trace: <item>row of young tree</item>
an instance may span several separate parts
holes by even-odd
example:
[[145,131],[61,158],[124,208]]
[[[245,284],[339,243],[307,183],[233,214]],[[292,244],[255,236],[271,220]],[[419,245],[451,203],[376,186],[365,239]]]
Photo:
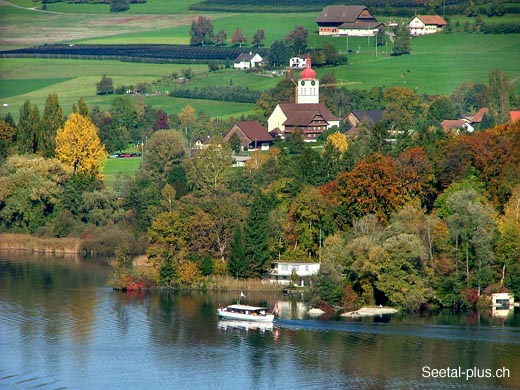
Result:
[[[323,94],[326,101],[337,102],[348,96],[350,100],[336,106],[381,104],[393,114],[378,124],[364,123],[360,135],[348,142],[343,134],[332,131],[326,134],[323,151],[308,147],[298,133],[265,154],[255,151],[245,168],[231,168],[231,148],[218,137],[231,127],[187,107],[178,115],[161,115],[163,127],[145,126],[156,122],[159,112],[128,98],[115,98],[108,112],[88,107],[81,98],[66,121],[55,95],[49,95],[42,118],[29,103],[22,107],[18,124],[7,117],[2,120],[2,154],[0,204],[1,230],[39,233],[43,235],[84,237],[86,251],[104,253],[114,246],[124,275],[137,278],[126,262],[130,256],[145,250],[154,267],[154,283],[174,287],[203,282],[206,275],[223,274],[241,278],[265,276],[273,260],[322,260],[322,270],[309,293],[309,299],[333,304],[390,303],[416,309],[428,303],[447,306],[468,304],[485,290],[505,286],[518,293],[519,257],[518,184],[520,180],[520,125],[503,125],[470,135],[450,136],[423,122],[399,122],[402,118],[425,117],[441,112],[451,103],[480,105],[483,98],[492,111],[513,99],[508,94],[492,99],[500,73],[490,75],[490,86],[483,88],[470,84],[458,88],[450,97],[419,97],[407,88],[376,89],[368,92],[331,90]],[[123,128],[134,131],[134,138],[147,139],[142,167],[135,178],[128,178],[109,189],[103,184],[98,156],[106,155],[100,144],[116,138]],[[267,106],[290,98],[292,81],[285,80],[258,101],[257,119]],[[199,135],[212,135],[213,142],[192,156],[188,146]],[[79,144],[83,139],[96,146],[97,153]],[[402,132],[396,140],[389,143],[392,134],[411,127],[416,130]],[[65,151],[89,153],[85,155],[65,157]],[[84,170],[79,163],[97,161]],[[41,126],[57,116],[56,125]],[[46,146],[50,137],[55,146]]]

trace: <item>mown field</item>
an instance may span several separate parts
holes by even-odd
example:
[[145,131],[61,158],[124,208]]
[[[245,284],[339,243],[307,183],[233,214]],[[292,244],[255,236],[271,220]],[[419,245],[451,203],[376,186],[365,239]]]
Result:
[[133,158],[109,158],[106,162],[103,174],[105,178],[105,184],[113,188],[117,186],[117,180],[119,180],[126,175],[130,176],[134,175],[137,170],[141,166],[142,162],[142,158],[135,157]]
[[[375,50],[373,39],[359,38],[333,38],[321,37],[317,34],[315,20],[317,13],[265,14],[209,13],[216,31],[223,29],[227,31],[229,40],[233,30],[239,26],[250,38],[258,28],[265,30],[267,47],[275,40],[281,39],[298,24],[309,29],[308,51],[320,48],[326,41],[336,45],[341,52],[354,51],[348,54],[348,65],[318,69],[318,77],[333,71],[339,81],[349,88],[369,89],[375,86],[406,86],[424,94],[449,94],[456,87],[466,81],[487,83],[488,73],[494,69],[502,69],[512,80],[520,75],[520,34],[491,35],[462,33],[440,34],[412,39],[412,56],[389,57],[392,43],[387,37],[387,45]],[[47,13],[0,5],[0,49],[30,46],[56,42],[103,44],[188,43],[190,22],[199,14],[187,10],[193,0],[150,0],[145,4],[131,5],[130,12],[110,14],[107,5],[88,5],[57,3],[49,4]],[[48,93],[57,93],[66,112],[70,112],[73,103],[82,96],[90,106],[99,105],[103,110],[109,107],[112,97],[95,95],[95,85],[104,73],[113,79],[115,85],[133,85],[143,82],[151,83],[190,66],[196,75],[187,87],[194,87],[228,85],[239,85],[265,91],[279,80],[227,69],[210,74],[206,65],[128,63],[115,61],[31,59],[0,59],[0,98],[8,107],[0,106],[0,115],[10,112],[17,118],[19,108],[27,98],[42,109]],[[136,98],[172,114],[177,113],[187,104],[210,115],[219,117],[247,115],[253,108],[253,104],[170,98],[166,96],[140,96]],[[12,0],[16,4],[26,7],[34,7],[32,0]],[[177,86],[157,83],[157,90],[163,93]],[[516,19],[506,16],[502,18],[485,18],[486,22],[502,20],[509,21]],[[389,18],[378,18],[384,22]],[[517,81],[515,88],[520,89]]]

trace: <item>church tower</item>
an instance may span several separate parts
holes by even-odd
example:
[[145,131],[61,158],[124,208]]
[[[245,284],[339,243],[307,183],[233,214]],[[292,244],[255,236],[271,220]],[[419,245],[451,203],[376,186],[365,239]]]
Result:
[[311,60],[310,56],[307,56],[306,63],[306,67],[301,73],[301,77],[298,81],[297,93],[297,97],[296,104],[319,103],[319,80],[316,79],[316,73],[311,67]]

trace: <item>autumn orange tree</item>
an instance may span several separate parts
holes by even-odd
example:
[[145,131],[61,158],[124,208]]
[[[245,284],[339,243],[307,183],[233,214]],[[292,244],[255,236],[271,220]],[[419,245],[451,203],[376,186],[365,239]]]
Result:
[[375,154],[363,160],[350,172],[341,173],[337,180],[325,186],[322,191],[336,205],[337,223],[341,225],[350,224],[353,219],[372,213],[376,215],[381,221],[386,221],[391,213],[410,200],[409,194],[398,171],[397,163],[392,157],[379,154]]
[[83,174],[89,176],[95,176],[100,178],[107,155],[104,145],[101,144],[96,128],[90,119],[76,113],[71,113],[63,128],[58,129],[56,137],[56,157],[74,174]]

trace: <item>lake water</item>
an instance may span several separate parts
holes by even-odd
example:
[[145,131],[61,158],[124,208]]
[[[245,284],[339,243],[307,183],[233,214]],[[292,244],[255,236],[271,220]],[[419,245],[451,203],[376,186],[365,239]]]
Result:
[[426,316],[403,315],[361,320],[320,320],[307,318],[301,302],[289,300],[282,295],[248,294],[247,303],[272,306],[278,302],[282,317],[270,328],[250,327],[219,321],[215,314],[217,306],[234,303],[237,293],[175,294],[144,294],[116,292],[105,286],[111,270],[101,264],[71,259],[40,257],[0,252],[0,389],[148,389],[270,389],[520,389],[520,313],[504,313],[505,317],[492,317],[490,313],[457,315],[446,313]]

